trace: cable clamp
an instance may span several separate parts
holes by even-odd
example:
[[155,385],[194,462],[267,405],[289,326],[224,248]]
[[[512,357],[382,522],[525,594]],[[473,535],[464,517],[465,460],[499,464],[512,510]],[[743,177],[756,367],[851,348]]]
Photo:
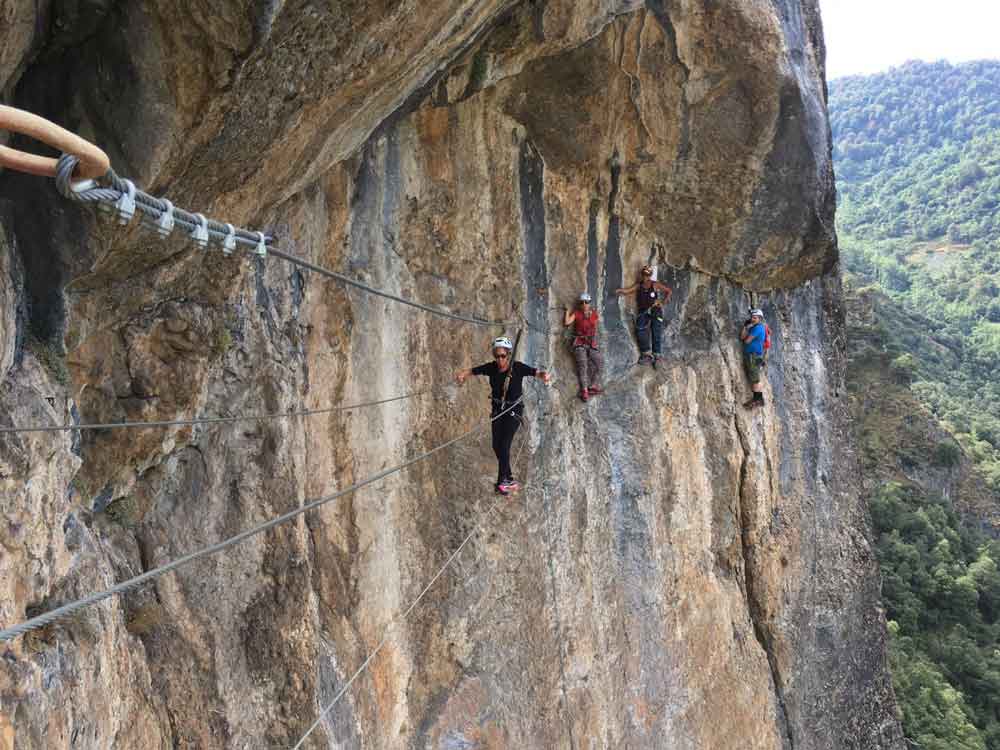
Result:
[[119,224],[124,225],[128,225],[134,217],[136,206],[135,198],[136,190],[134,183],[129,180],[123,180],[126,190],[117,201],[115,205],[115,210],[117,211]]
[[162,199],[166,207],[155,222],[150,222],[151,227],[163,238],[168,237],[172,232],[175,226],[174,209],[172,202],[166,199]]
[[258,238],[258,242],[256,246],[256,252],[259,257],[264,258],[267,256],[266,239],[265,235],[261,232],[256,232]]
[[233,253],[236,248],[236,237],[235,230],[232,224],[226,223],[227,232],[223,240],[222,248],[224,255],[229,256]]
[[203,214],[198,213],[194,215],[198,222],[197,226],[195,227],[190,236],[199,247],[203,249],[207,248],[209,241],[209,237],[207,219]]

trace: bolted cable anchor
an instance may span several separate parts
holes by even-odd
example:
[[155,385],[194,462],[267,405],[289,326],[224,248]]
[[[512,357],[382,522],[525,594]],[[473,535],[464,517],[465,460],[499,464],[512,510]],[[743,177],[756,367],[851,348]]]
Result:
[[203,249],[207,248],[209,241],[208,225],[206,217],[202,214],[198,213],[194,215],[198,222],[190,236],[199,247]]
[[158,233],[161,238],[167,238],[172,232],[175,226],[174,209],[172,202],[166,199],[162,199],[166,207],[155,222],[149,222],[150,226]]
[[236,248],[236,238],[235,229],[232,224],[226,223],[227,232],[223,240],[222,248],[225,256],[230,256]]
[[136,190],[134,183],[129,180],[123,180],[127,190],[123,192],[115,205],[119,224],[124,225],[128,225],[134,217],[136,206],[135,198]]
[[258,238],[258,242],[256,246],[256,253],[259,257],[264,258],[267,256],[266,239],[265,235],[261,232],[256,232]]

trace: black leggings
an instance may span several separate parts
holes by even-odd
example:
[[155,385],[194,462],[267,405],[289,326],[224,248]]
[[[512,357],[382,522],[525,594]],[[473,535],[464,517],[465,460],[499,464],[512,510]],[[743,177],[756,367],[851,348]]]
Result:
[[510,455],[513,439],[520,425],[522,416],[515,411],[511,411],[492,422],[492,446],[498,460],[498,483],[504,480],[513,478],[510,462]]

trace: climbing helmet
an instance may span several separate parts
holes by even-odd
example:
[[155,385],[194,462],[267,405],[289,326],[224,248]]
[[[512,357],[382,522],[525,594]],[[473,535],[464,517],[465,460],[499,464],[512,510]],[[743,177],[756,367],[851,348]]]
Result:
[[586,292],[580,294],[579,299],[580,302],[584,302],[589,303],[593,300],[590,294]]
[[493,340],[492,349],[495,350],[499,348],[508,349],[506,350],[510,351],[514,348],[509,338],[505,336],[501,336]]
[[755,317],[753,316],[760,317],[763,321],[764,315],[761,309],[757,308],[753,308],[749,310],[750,317]]

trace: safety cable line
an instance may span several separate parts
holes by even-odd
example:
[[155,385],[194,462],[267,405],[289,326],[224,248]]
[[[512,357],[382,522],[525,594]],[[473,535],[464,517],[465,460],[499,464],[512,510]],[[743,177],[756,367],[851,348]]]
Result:
[[512,324],[508,321],[496,321],[459,314],[411,300],[376,288],[362,282],[285,252],[274,246],[274,239],[261,232],[250,231],[189,212],[137,189],[132,182],[121,178],[110,169],[103,179],[111,187],[103,186],[92,180],[72,181],[72,174],[78,163],[77,157],[63,153],[58,162],[55,180],[58,191],[66,198],[81,203],[94,202],[115,210],[121,224],[129,224],[137,209],[146,216],[145,225],[165,238],[171,234],[175,225],[183,227],[200,247],[207,249],[213,241],[221,244],[224,254],[228,256],[239,246],[253,249],[262,258],[269,254],[298,266],[366,292],[446,318],[488,327],[505,327]]
[[[371,662],[393,635],[395,627],[406,621],[409,615],[462,551],[475,534],[484,528],[487,520],[506,498],[500,495],[480,518],[478,522],[402,614],[395,616],[386,627],[383,637],[334,697],[320,712],[318,716],[291,750],[299,750],[311,734],[338,703],[354,682],[367,668]],[[522,438],[518,458],[523,450],[527,438],[526,433]]]
[[387,627],[382,639],[366,658],[329,704],[324,708],[291,750],[298,750],[330,711],[334,708],[353,683],[366,669],[370,663],[388,641],[392,634],[395,626],[405,621],[410,614],[445,571],[462,551],[475,534],[485,526],[485,520],[505,497],[501,496],[494,503],[455,550],[404,612],[392,621]]
[[425,389],[420,391],[384,399],[358,403],[298,411],[225,417],[211,417],[150,421],[127,421],[104,423],[86,423],[74,425],[18,427],[0,427],[0,434],[11,433],[27,433],[131,428],[158,428],[176,426],[229,423],[245,421],[264,421],[274,419],[291,418],[354,410],[374,406],[405,400],[429,393],[433,389]]
[[202,558],[215,554],[332,501],[363,488],[424,460],[481,431],[489,424],[517,407],[523,400],[523,396],[507,409],[492,417],[486,422],[418,456],[393,467],[381,471],[344,489],[308,502],[300,507],[238,534],[228,539],[188,554],[116,585],[104,591],[95,593],[0,631],[0,642],[8,641],[20,635],[44,626],[84,608],[129,590],[169,572]]

